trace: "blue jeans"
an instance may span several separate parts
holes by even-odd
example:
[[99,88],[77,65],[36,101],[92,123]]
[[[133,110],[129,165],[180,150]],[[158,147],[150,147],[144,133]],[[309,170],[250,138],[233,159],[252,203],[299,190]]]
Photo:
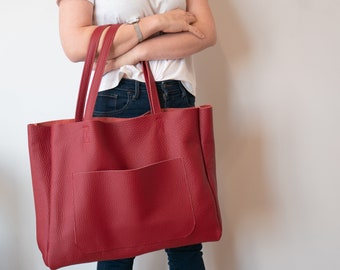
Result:
[[[108,117],[127,118],[136,117],[148,112],[150,108],[145,84],[134,80],[122,79],[118,86],[112,89],[99,92],[97,98],[93,116],[96,117]],[[180,81],[172,80],[156,82],[160,103],[162,108],[180,108],[191,107],[195,105],[195,97],[187,91]],[[189,246],[165,249],[168,256],[168,262],[170,270],[205,270],[202,254],[202,244],[196,244]],[[132,270],[134,258],[123,259],[97,262],[97,270]]]
[[[115,88],[99,92],[98,94],[94,112],[94,117],[106,117],[129,118],[139,116],[149,111],[150,109],[146,88],[145,84],[134,80],[122,79],[119,85]],[[163,108],[180,108],[191,107],[195,105],[195,97],[186,90],[180,81],[173,80],[169,80],[156,83],[161,106]]]

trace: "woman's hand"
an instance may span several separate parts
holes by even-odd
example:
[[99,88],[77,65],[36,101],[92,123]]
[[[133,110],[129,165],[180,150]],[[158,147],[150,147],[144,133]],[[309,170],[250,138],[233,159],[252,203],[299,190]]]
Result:
[[196,27],[192,25],[192,24],[196,22],[197,20],[195,15],[189,12],[185,11],[181,9],[175,9],[162,14],[159,14],[160,25],[162,25],[162,32],[166,33],[170,33],[189,32],[201,39],[205,37],[203,33]]

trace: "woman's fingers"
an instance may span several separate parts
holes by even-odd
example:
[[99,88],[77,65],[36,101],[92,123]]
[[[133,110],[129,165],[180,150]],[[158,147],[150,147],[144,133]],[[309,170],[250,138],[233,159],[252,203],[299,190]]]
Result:
[[193,34],[197,37],[201,39],[205,38],[205,36],[197,27],[190,25],[188,25],[188,32],[192,33]]
[[185,19],[188,24],[192,24],[192,23],[196,22],[197,18],[196,20],[196,16],[189,12],[185,12]]

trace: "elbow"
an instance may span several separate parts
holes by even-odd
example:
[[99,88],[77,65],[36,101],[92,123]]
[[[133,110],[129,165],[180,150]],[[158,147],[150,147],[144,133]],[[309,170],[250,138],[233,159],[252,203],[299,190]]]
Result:
[[216,45],[217,41],[217,34],[215,24],[211,27],[211,31],[209,31],[210,35],[209,36],[209,45],[210,47]]
[[75,63],[80,62],[85,60],[87,53],[87,44],[83,44],[82,42],[79,42],[80,38],[70,38],[66,39],[66,38],[62,36],[61,41],[61,45],[65,55],[70,61]]
[[76,63],[83,61],[85,59],[81,59],[83,58],[77,56],[77,55],[70,54],[66,54],[67,57],[71,62]]
[[217,41],[217,36],[216,27],[214,21],[210,22],[212,23],[202,24],[202,27],[199,29],[201,29],[205,37],[203,40],[205,44],[206,48],[216,45]]
[[215,45],[216,45],[217,41],[217,36],[216,31],[209,31],[209,34],[206,35],[205,40],[205,46],[206,48],[211,47]]
[[66,48],[64,46],[64,52],[66,56],[71,62],[76,63],[80,62],[85,60],[86,56],[86,52],[82,52],[77,49],[76,47]]
[[208,46],[211,47],[216,45],[217,41],[217,36],[215,31],[213,34],[212,33],[209,39]]

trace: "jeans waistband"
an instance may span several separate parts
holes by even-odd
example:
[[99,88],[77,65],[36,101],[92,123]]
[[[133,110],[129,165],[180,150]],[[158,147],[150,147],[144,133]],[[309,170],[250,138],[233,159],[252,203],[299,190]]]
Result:
[[[146,83],[135,80],[130,79],[122,78],[118,86],[122,87],[126,87],[134,89],[138,88],[139,89],[146,89]],[[166,80],[162,81],[156,81],[156,86],[158,90],[164,90],[169,87],[179,87],[184,88],[184,87],[181,82],[182,81],[176,80]]]

